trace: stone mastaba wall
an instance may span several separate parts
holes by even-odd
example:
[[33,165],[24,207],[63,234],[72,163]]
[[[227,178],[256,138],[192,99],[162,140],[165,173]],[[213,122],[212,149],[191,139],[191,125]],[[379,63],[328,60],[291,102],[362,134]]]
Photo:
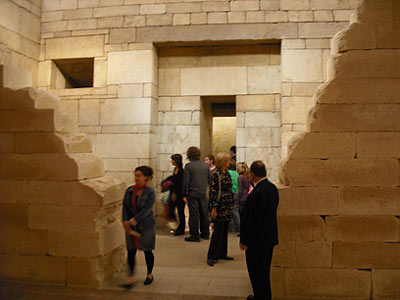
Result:
[[73,122],[70,116],[60,110],[58,97],[30,88],[15,91],[7,88],[0,88],[0,210],[0,277],[10,279],[72,285],[99,285],[120,268],[124,261],[124,236],[120,221],[121,203],[125,185],[111,177],[104,177],[103,161],[98,155],[92,152],[92,144],[86,136],[78,133],[77,124]]
[[280,175],[281,182],[287,186],[280,189],[281,194],[280,215],[279,221],[281,242],[277,250],[274,265],[285,268],[284,276],[285,280],[284,295],[312,298],[325,297],[352,297],[363,299],[398,299],[400,295],[400,245],[399,240],[400,190],[399,185],[400,127],[400,2],[388,0],[378,1],[366,0],[348,29],[337,34],[332,41],[332,54],[329,64],[329,80],[319,88],[315,96],[316,104],[309,114],[308,131],[294,139],[290,144],[288,158],[282,165]]

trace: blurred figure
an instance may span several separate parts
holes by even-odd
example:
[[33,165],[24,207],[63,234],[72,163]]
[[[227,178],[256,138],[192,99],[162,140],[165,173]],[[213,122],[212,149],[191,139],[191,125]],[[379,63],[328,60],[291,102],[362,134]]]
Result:
[[182,161],[183,160],[182,155],[178,154],[173,154],[171,157],[171,162],[174,167],[173,175],[171,179],[173,183],[171,190],[171,200],[170,213],[172,204],[173,205],[172,212],[174,218],[175,216],[175,206],[178,212],[179,223],[177,228],[174,233],[175,236],[183,235],[185,231],[185,215],[184,211],[186,202],[183,199],[182,192],[182,188],[184,173]]
[[215,162],[215,157],[211,154],[205,156],[204,160],[207,164],[209,166],[210,172],[210,176],[214,173],[216,169]]

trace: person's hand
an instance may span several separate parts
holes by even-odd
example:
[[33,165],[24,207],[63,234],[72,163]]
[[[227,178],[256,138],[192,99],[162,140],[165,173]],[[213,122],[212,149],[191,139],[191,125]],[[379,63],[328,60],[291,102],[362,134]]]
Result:
[[134,226],[134,228],[137,224],[137,221],[133,218],[132,217],[129,221],[130,225]]
[[183,197],[183,200],[186,204],[188,202],[187,197]]
[[177,197],[176,193],[172,193],[171,196],[171,201],[175,202],[176,201],[176,197]]
[[244,245],[245,244],[240,243],[240,249],[244,251],[248,249],[248,246]]
[[126,233],[127,233],[131,230],[130,225],[130,221],[124,221],[123,223],[123,227]]
[[211,218],[214,219],[217,217],[217,209],[215,208],[213,208],[211,212]]

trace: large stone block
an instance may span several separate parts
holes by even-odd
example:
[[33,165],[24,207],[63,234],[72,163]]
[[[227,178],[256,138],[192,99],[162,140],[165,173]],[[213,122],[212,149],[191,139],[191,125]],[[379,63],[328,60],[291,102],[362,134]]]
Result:
[[396,49],[400,48],[400,38],[398,33],[400,32],[400,22],[378,22],[380,23],[376,23],[376,45],[378,49]]
[[306,10],[310,9],[310,1],[306,0],[281,0],[280,3],[280,9],[283,10]]
[[24,133],[17,133],[16,136],[16,153],[26,153],[24,154],[33,153],[66,153],[66,146],[63,137],[57,134],[51,133],[32,133],[28,134]]
[[326,218],[326,235],[328,240],[335,241],[376,241],[395,242],[399,242],[399,221],[396,217],[388,216],[338,216],[334,217],[332,216]]
[[28,281],[41,282],[64,285],[66,278],[66,258],[62,257],[41,256],[29,255],[25,256],[12,254],[4,254],[0,256],[0,277],[6,279],[11,280]]
[[1,241],[0,246],[0,253],[7,254],[17,254],[15,253],[26,255],[47,255],[49,250],[48,239],[48,232],[44,230],[33,230],[21,228],[3,228],[3,226],[0,230]]
[[196,111],[200,110],[201,102],[201,101],[200,97],[173,97],[172,100],[172,110],[175,111]]
[[400,269],[400,243],[367,242],[333,242],[333,259],[332,263],[334,268],[353,268],[364,269],[368,268],[375,269]]
[[348,26],[348,22],[340,22],[334,23],[320,22],[322,23],[314,22],[311,22],[307,23],[299,23],[299,38],[330,38],[334,36],[339,31],[344,29]]
[[24,204],[13,204],[8,203],[0,205],[0,220],[1,228],[26,229],[28,228],[28,206]]
[[[347,78],[400,78],[400,51],[391,49],[386,50],[372,50],[364,51],[360,50],[350,51],[343,54],[333,55],[330,60],[328,69],[329,73],[328,75],[329,79],[338,78],[342,79]],[[354,68],[354,64],[359,67]]]
[[1,163],[0,168],[0,178],[3,179],[11,178],[16,179],[34,179],[43,180],[48,179],[55,180],[59,179],[64,180],[72,180],[97,177],[104,175],[103,162],[98,154],[90,153],[83,153],[79,154],[43,154],[21,155],[9,155],[5,154],[0,156]]
[[274,95],[238,95],[236,98],[236,111],[263,111],[270,112],[275,111],[275,102],[276,96]]
[[163,124],[168,125],[189,125],[191,124],[192,114],[191,112],[178,112],[172,111],[174,112],[165,112],[164,115]]
[[296,242],[290,241],[286,241],[282,242],[280,241],[278,245],[274,247],[274,250],[273,257],[271,265],[275,267],[280,267],[285,268],[296,267],[296,259],[295,250]]
[[17,192],[17,182],[13,180],[0,180],[0,189],[1,193],[0,202],[2,204],[14,204],[18,202],[20,198]]
[[180,69],[160,69],[159,72],[159,95],[162,96],[179,96],[180,94]]
[[341,31],[335,35],[331,42],[332,50],[333,53],[342,53],[350,50],[371,49],[375,49],[376,43],[375,30],[373,24],[363,23],[352,23],[348,29]]
[[287,296],[291,296],[313,298],[330,297],[334,298],[347,297],[354,297],[364,299],[369,299],[371,291],[371,272],[352,270],[340,270],[330,269],[326,269],[287,269],[285,273],[285,291]]
[[236,137],[238,147],[248,147],[252,148],[259,147],[272,147],[272,137],[271,128],[261,127],[246,127],[244,128],[237,128],[237,139]]
[[[137,50],[135,51],[113,52],[108,52],[108,71],[107,75],[109,84],[139,83],[153,82],[158,77],[153,73],[154,61],[154,55],[153,51],[149,50]],[[130,71],[135,69],[135,72]]]
[[373,104],[364,105],[358,104],[352,104],[350,105],[317,105],[310,111],[309,120],[309,127],[311,132],[328,131],[393,131],[400,130],[400,105],[384,104],[377,105]]
[[47,132],[55,130],[54,121],[54,111],[49,109],[45,110],[46,109],[42,110],[0,110],[0,132],[21,132],[38,131]]
[[94,8],[93,15],[94,18],[105,17],[119,16],[138,15],[139,13],[139,5],[121,5],[119,6],[114,6],[100,7]]
[[280,66],[255,66],[253,67],[248,67],[247,81],[248,87],[248,92],[251,94],[279,93],[280,93],[281,81]]
[[282,50],[282,80],[286,81],[307,82],[317,81],[319,82],[323,80],[322,50],[314,49],[292,49],[288,50]]
[[398,162],[395,160],[384,159],[380,160],[376,159],[338,159],[328,160],[304,159],[300,160],[290,159],[283,163],[280,174],[281,182],[286,185],[299,186],[398,186],[399,171]]
[[17,202],[29,205],[70,205],[72,200],[71,195],[71,183],[63,181],[17,181],[17,188],[19,201]]
[[71,37],[54,38],[46,40],[46,59],[78,58],[103,56],[104,52],[104,36],[98,35],[91,36]]
[[281,124],[281,117],[279,112],[246,112],[245,125],[245,127],[279,127]]
[[118,28],[114,29],[110,29],[110,42],[111,44],[116,43],[130,43],[135,42],[136,36],[136,29],[134,28]]
[[16,151],[15,138],[16,140],[15,134],[11,133],[1,133],[0,136],[0,153],[13,153]]
[[389,299],[394,299],[400,297],[400,270],[373,270],[372,272],[373,294],[375,298],[382,297],[386,297]]
[[329,81],[319,87],[315,96],[318,103],[344,103],[348,104],[355,103],[372,104],[383,103],[387,104],[392,103],[399,103],[400,92],[397,88],[400,84],[400,79],[386,78],[378,79],[374,78],[358,79],[342,79],[336,78]]
[[[146,134],[99,134],[97,137],[96,151],[104,158],[149,158],[151,153],[150,148],[150,135]],[[134,147],[131,145],[135,145]]]
[[283,241],[320,241],[325,240],[325,222],[321,217],[317,216],[279,216],[278,219],[279,239]]
[[167,13],[175,13],[173,14],[182,13],[192,13],[201,12],[201,3],[196,3],[192,2],[190,3],[168,3],[167,6]]
[[314,187],[280,187],[279,189],[280,201],[278,209],[278,215],[291,215],[295,216],[304,215],[336,215],[338,211],[337,207],[338,197],[338,188]]
[[338,205],[338,210],[340,215],[400,215],[400,187],[345,187],[340,189]]
[[400,132],[393,132],[365,133],[359,132],[361,133],[357,133],[356,139],[357,149],[357,157],[362,158],[400,158]]
[[146,124],[151,124],[151,102],[152,102],[150,98],[135,98],[133,99],[128,99],[108,100],[102,103],[100,109],[101,116],[100,123],[103,125],[113,125]]
[[331,267],[332,263],[332,246],[330,242],[323,241],[319,242],[305,242],[300,241],[296,242],[295,251],[296,264],[298,268],[327,268]]
[[282,97],[281,103],[282,103],[281,107],[282,111],[282,123],[306,123],[307,113],[315,103],[315,100],[311,97]]
[[355,157],[356,151],[355,134],[347,132],[339,133],[332,132],[332,133],[319,132],[317,133],[303,133],[298,135],[289,141],[288,150],[288,155],[291,159],[300,158],[321,158],[319,159],[346,158],[350,159]]

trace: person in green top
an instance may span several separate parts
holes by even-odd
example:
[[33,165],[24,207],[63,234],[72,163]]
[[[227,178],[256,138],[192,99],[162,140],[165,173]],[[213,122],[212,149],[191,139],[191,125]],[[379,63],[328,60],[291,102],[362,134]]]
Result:
[[239,175],[237,171],[236,170],[236,164],[235,160],[231,159],[230,162],[230,166],[228,171],[232,181],[232,191],[234,198],[233,224],[230,227],[230,231],[240,232],[240,222],[239,209],[238,196],[237,198],[238,192],[238,181]]

